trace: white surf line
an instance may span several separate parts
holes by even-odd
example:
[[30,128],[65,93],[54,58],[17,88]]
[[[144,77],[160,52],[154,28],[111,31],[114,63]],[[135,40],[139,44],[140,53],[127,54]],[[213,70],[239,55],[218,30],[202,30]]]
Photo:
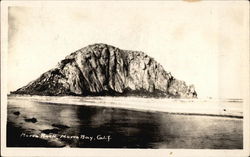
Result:
[[[126,101],[126,97],[124,101],[118,100],[120,101],[114,101],[114,99],[108,98],[110,100],[104,99],[96,99],[94,100],[90,98],[91,99],[83,100],[77,99],[73,102],[68,99],[59,97],[52,98],[48,98],[51,100],[46,99],[46,97],[41,99],[39,98],[24,97],[20,98],[20,97],[17,99],[31,100],[33,101],[46,103],[63,104],[77,105],[86,106],[92,106],[109,107],[126,109],[142,111],[154,111],[171,113],[188,114],[201,114],[208,115],[229,116],[235,116],[242,117],[242,111],[235,109],[231,109],[227,108],[227,112],[223,112],[223,108],[218,105],[214,105],[214,102],[206,102],[206,104],[199,104],[199,102],[184,102],[172,101],[165,101],[165,102],[160,99],[152,100],[148,101],[150,100],[145,101],[144,99],[140,99],[144,101],[141,101],[137,99],[136,100],[138,101]],[[160,100],[162,101],[157,101]]]

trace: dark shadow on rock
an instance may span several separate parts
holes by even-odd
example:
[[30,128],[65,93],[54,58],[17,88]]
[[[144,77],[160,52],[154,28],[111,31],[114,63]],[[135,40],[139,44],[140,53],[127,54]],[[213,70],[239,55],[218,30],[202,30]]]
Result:
[[70,128],[70,127],[66,125],[56,124],[52,124],[53,127],[56,127],[60,129],[65,129]]
[[18,116],[19,114],[20,116],[20,112],[18,111],[14,112],[13,113],[13,114]]
[[44,133],[47,134],[53,133],[56,134],[61,130],[57,129],[46,129],[41,131]]
[[25,121],[28,122],[36,123],[37,121],[37,119],[35,118],[26,118]]

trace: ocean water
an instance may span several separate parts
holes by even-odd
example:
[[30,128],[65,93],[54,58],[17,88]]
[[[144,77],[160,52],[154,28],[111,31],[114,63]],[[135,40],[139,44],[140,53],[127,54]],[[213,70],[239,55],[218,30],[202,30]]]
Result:
[[243,149],[243,131],[242,104],[242,100],[230,100],[224,101],[215,100],[211,101],[207,100],[177,100],[146,98],[106,97],[56,97],[26,96],[8,96],[7,117],[7,147],[68,147],[91,148],[151,148],[155,149],[164,148],[205,149]]

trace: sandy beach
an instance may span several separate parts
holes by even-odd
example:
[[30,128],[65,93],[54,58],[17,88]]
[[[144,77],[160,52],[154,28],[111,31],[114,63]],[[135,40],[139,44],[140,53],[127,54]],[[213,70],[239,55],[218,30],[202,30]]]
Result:
[[223,100],[217,99],[181,99],[153,98],[131,97],[112,97],[108,96],[102,97],[81,97],[65,96],[61,97],[53,96],[26,96],[14,95],[8,97],[8,101],[26,100],[45,103],[62,104],[76,105],[93,106],[97,106],[117,108],[142,111],[161,112],[180,114],[190,114],[201,115],[220,116],[240,118],[243,118],[243,101],[240,99],[221,99]]

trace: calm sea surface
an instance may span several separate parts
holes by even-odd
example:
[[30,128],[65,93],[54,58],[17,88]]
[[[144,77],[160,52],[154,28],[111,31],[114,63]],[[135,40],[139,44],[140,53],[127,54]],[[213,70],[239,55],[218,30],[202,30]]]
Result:
[[74,105],[73,99],[71,104],[54,104],[56,103],[33,101],[24,99],[8,98],[7,137],[7,147],[72,147],[95,148],[173,148],[212,149],[243,149],[243,122],[242,118],[236,118],[212,116],[171,114],[169,113],[159,112],[137,111],[108,107]]

